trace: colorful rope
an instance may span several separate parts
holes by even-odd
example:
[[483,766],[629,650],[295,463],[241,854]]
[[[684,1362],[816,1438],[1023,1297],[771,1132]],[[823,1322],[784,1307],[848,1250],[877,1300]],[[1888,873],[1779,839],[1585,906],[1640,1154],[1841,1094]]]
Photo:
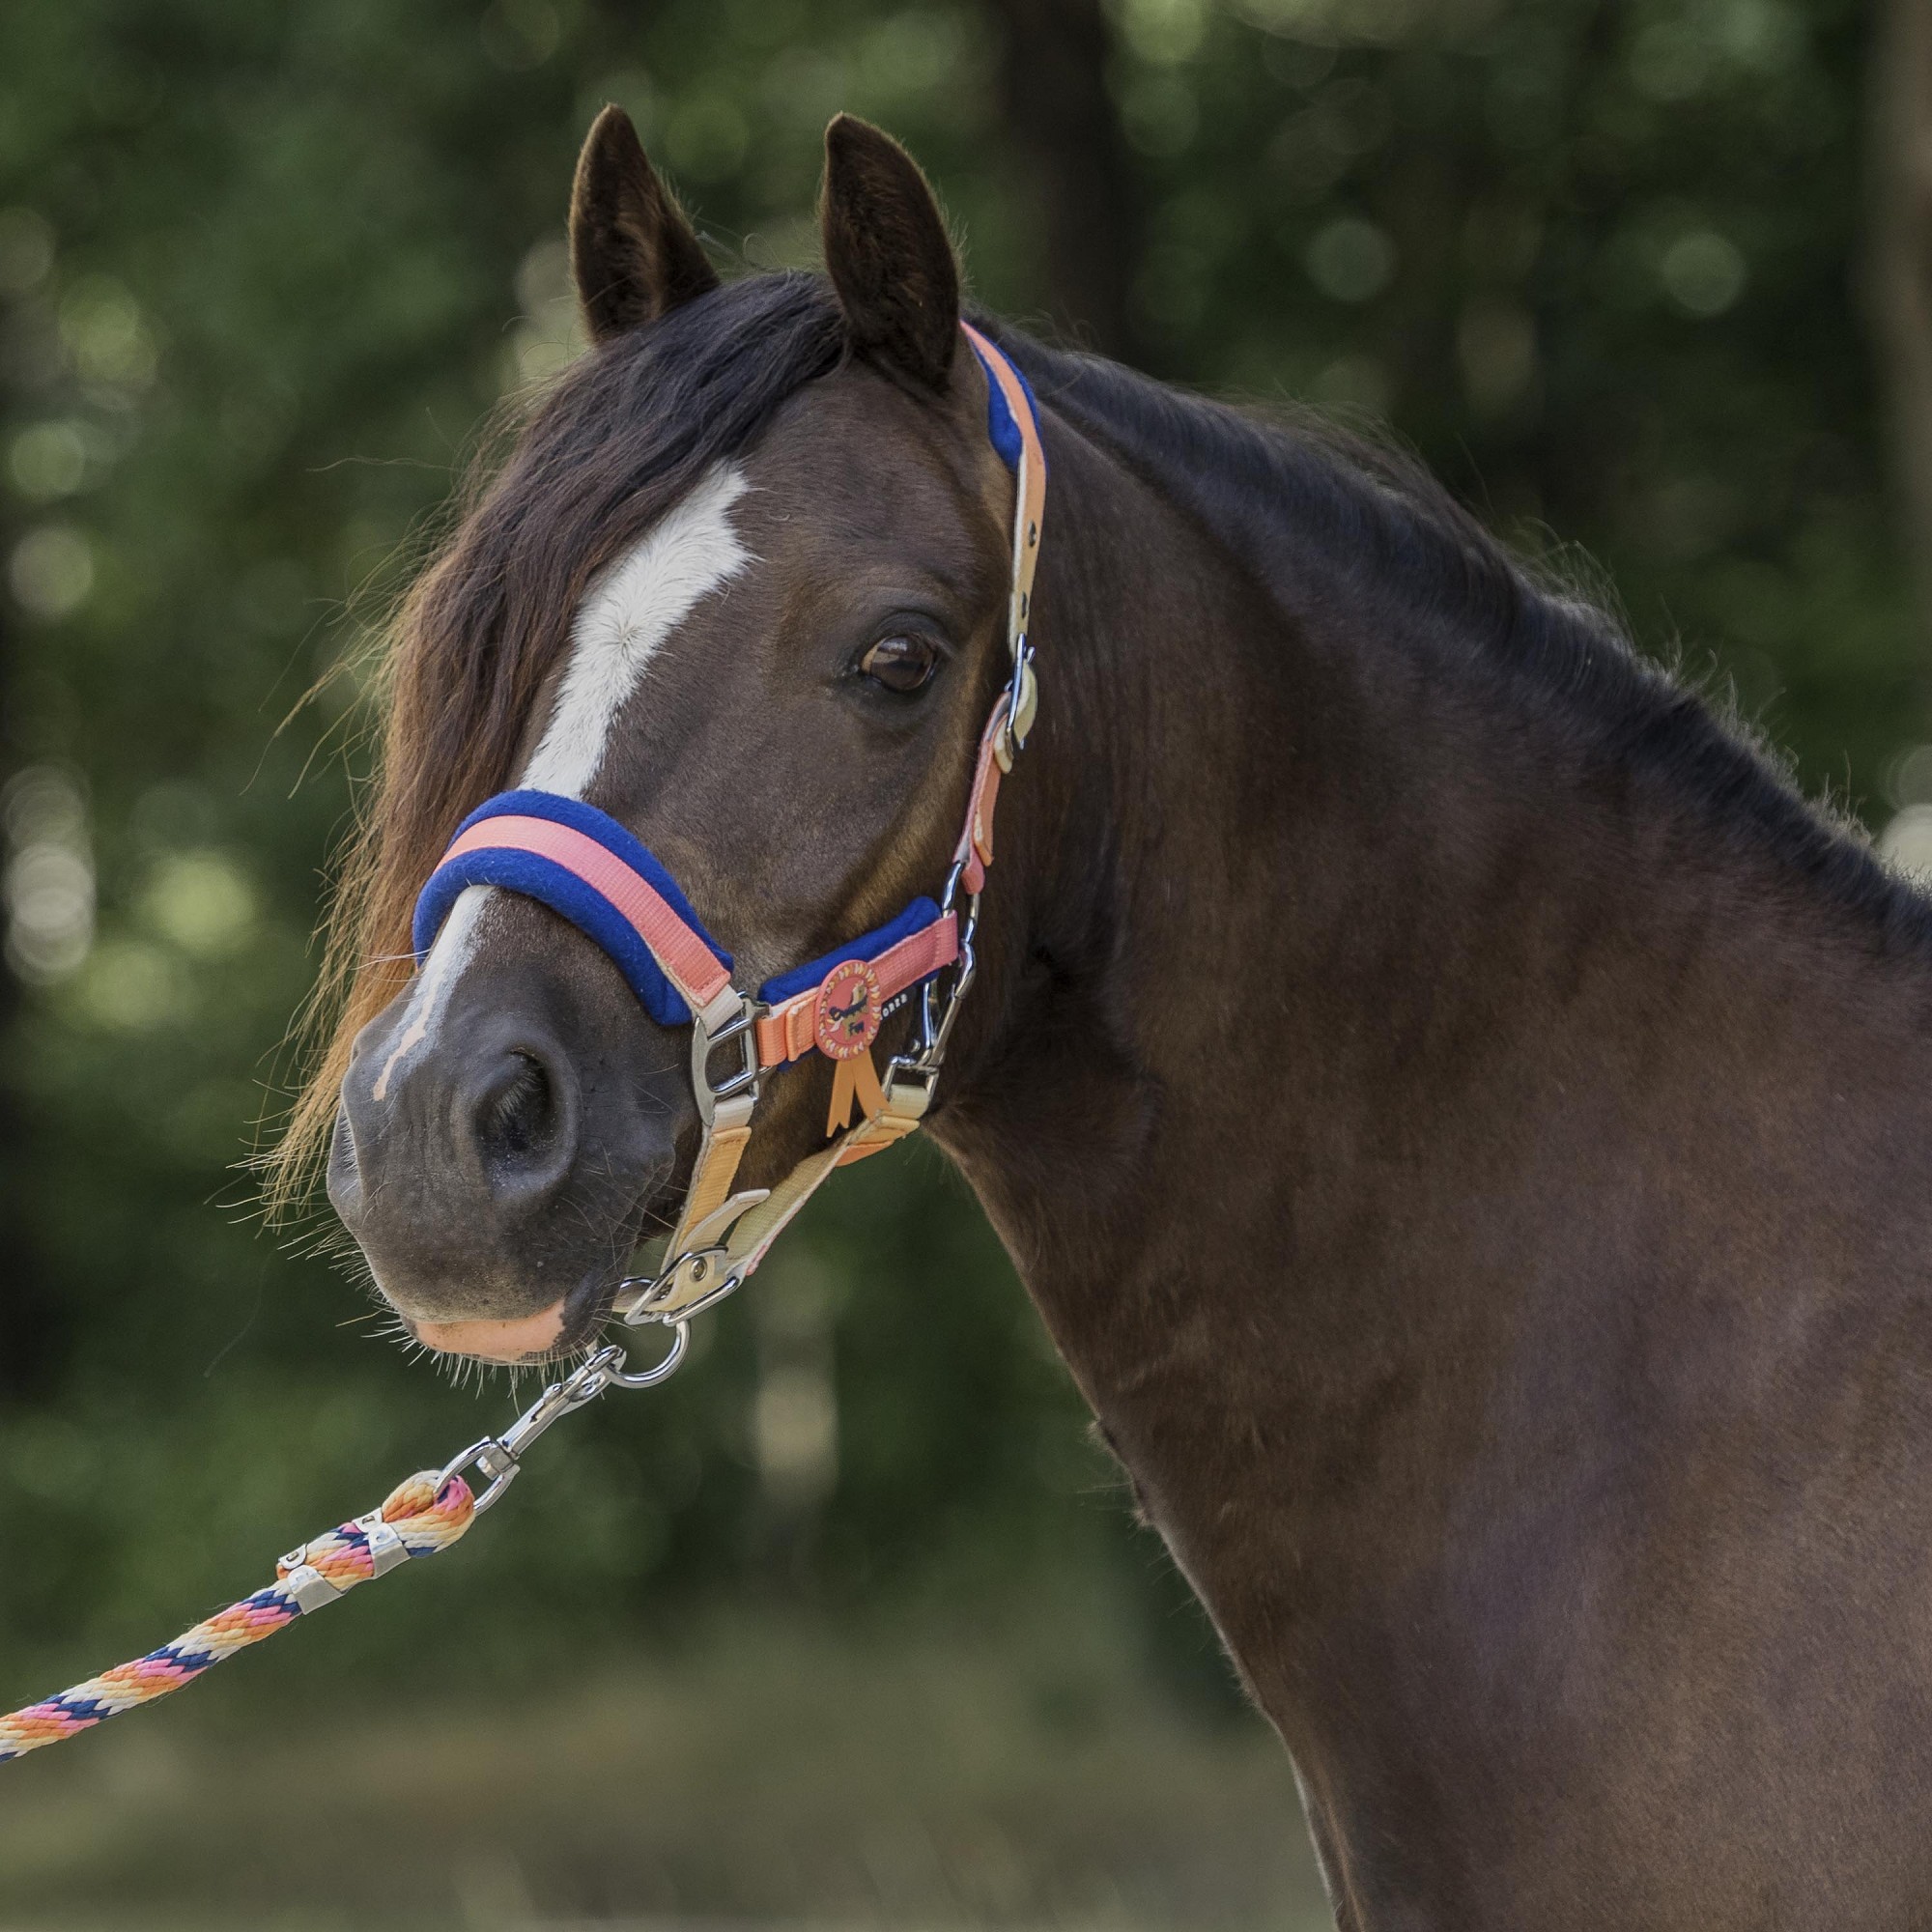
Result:
[[[276,1583],[203,1621],[165,1647],[0,1719],[0,1762],[10,1760],[179,1690],[213,1664],[275,1633],[299,1616],[384,1571],[391,1560],[434,1554],[459,1540],[474,1519],[475,1501],[469,1485],[457,1474],[439,1484],[435,1472],[420,1472],[399,1485],[371,1519],[342,1525],[280,1559]],[[367,1527],[377,1516],[394,1536]]]

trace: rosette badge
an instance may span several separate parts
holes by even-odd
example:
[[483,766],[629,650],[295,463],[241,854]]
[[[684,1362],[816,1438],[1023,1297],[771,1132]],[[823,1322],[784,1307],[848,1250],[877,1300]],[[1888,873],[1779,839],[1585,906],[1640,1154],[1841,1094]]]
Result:
[[836,1064],[827,1128],[828,1137],[841,1132],[851,1121],[855,1103],[862,1117],[869,1118],[883,1109],[886,1101],[870,1056],[870,1048],[883,1019],[883,1002],[876,973],[868,962],[854,959],[842,962],[829,972],[818,989],[814,1011],[814,1040],[818,1049]]

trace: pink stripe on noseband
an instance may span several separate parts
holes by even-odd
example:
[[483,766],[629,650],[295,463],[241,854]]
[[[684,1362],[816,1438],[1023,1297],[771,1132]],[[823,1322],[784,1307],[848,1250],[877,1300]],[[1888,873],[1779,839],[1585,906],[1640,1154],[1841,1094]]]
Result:
[[702,1009],[729,984],[729,974],[706,944],[644,878],[596,840],[569,827],[546,819],[509,814],[482,819],[452,841],[441,864],[475,850],[517,849],[554,863],[577,876],[611,903],[636,930],[679,993],[695,1010]]

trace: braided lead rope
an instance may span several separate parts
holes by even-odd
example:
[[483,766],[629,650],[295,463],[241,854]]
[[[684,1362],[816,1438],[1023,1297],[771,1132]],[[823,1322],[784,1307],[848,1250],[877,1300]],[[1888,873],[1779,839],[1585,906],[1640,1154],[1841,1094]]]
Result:
[[[664,1317],[672,1338],[668,1353],[650,1369],[632,1371],[620,1347],[607,1344],[561,1380],[552,1384],[504,1432],[472,1444],[441,1471],[421,1471],[397,1486],[380,1509],[302,1545],[278,1560],[276,1583],[222,1610],[153,1653],[0,1719],[0,1762],[8,1761],[180,1690],[212,1666],[412,1557],[431,1555],[453,1545],[519,1474],[523,1455],[550,1426],[612,1387],[646,1389],[669,1378],[687,1356],[686,1316]],[[474,1468],[485,1480],[480,1493],[473,1492],[462,1473]]]
[[313,1540],[277,1562],[277,1582],[198,1623],[172,1643],[0,1719],[0,1762],[8,1761],[180,1690],[216,1663],[411,1557],[434,1554],[460,1539],[474,1520],[477,1500],[462,1475],[424,1471],[398,1485],[379,1510]]

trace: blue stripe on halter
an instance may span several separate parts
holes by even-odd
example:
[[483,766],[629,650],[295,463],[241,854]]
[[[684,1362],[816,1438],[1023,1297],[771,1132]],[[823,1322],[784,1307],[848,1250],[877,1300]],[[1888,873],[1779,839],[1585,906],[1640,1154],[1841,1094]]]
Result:
[[[1007,468],[1017,474],[1024,445],[1021,432],[986,355],[969,335],[968,341],[987,377],[988,400],[988,435],[993,447]],[[1011,358],[1002,357],[1020,384],[1037,428],[1039,408],[1025,375]]]
[[[513,849],[479,848],[440,865],[420,894],[412,921],[412,941],[419,964],[428,952],[458,895],[470,885],[494,885],[539,901],[580,929],[611,957],[652,1019],[668,1028],[690,1023],[691,1011],[631,923],[596,890],[567,868],[535,854]],[[541,790],[512,790],[494,797],[465,818],[455,837],[493,817],[511,815],[544,819],[571,828],[597,842],[640,874],[703,940],[728,973],[733,961],[713,940],[667,868],[615,818],[581,801]]]
[[[539,901],[577,927],[610,956],[652,1019],[668,1029],[690,1023],[690,1009],[632,923],[587,882],[558,863],[521,849],[482,847],[440,864],[420,894],[413,916],[412,942],[420,965],[459,895],[470,885],[495,886]],[[582,801],[527,788],[498,794],[468,815],[453,838],[496,816],[535,817],[567,826],[604,847],[647,880],[710,948],[728,973],[733,961],[714,941],[663,864],[616,819]],[[766,980],[757,995],[771,1005],[818,986],[833,967],[849,959],[874,960],[906,936],[940,918],[936,902],[922,895],[889,923],[808,963]]]
[[820,985],[835,966],[855,959],[872,961],[912,933],[939,920],[941,910],[931,898],[923,896],[916,898],[891,922],[807,963],[766,980],[756,995],[761,1002],[772,1006]]

